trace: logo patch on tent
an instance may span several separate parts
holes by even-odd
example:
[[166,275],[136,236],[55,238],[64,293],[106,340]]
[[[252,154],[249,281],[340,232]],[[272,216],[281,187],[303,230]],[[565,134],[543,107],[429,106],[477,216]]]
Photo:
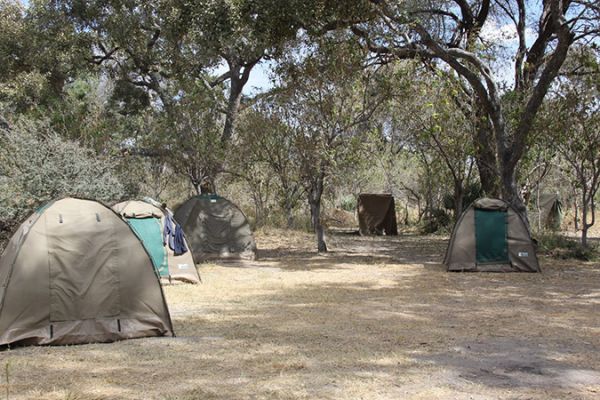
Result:
[[528,257],[528,252],[518,252],[518,256],[521,257]]
[[189,269],[190,268],[189,264],[179,264],[177,265],[178,269],[183,270]]

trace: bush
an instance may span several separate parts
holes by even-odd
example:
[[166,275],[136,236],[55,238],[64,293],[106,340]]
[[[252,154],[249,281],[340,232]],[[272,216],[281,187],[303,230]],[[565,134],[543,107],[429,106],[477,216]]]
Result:
[[[121,182],[116,173],[116,162],[107,156],[99,156],[92,150],[82,147],[76,142],[65,140],[49,128],[46,123],[20,122],[10,129],[0,129],[0,239],[6,239],[19,223],[38,207],[54,199],[69,196],[83,197],[108,202],[120,199],[127,195],[125,186]],[[4,246],[0,242],[0,251]]]
[[342,198],[340,202],[340,208],[343,210],[350,212],[355,212],[356,210],[357,204],[357,200],[355,196],[353,195],[347,195]]
[[556,233],[547,233],[538,237],[538,251],[550,256],[550,257],[562,259],[576,259],[584,261],[592,261],[600,257],[600,250],[592,246],[585,248],[582,246],[579,240],[573,238],[569,238]]
[[[479,198],[483,197],[484,194],[481,187],[479,183],[469,183],[465,188],[464,196],[462,203],[462,211],[466,210],[473,202]],[[445,209],[450,210],[454,210],[455,206],[455,200],[453,194],[448,193],[443,196],[443,205]]]
[[434,209],[428,214],[430,215],[424,217],[420,224],[419,228],[420,234],[430,234],[442,231],[443,230],[448,230],[451,224],[452,220],[451,216],[443,209]]

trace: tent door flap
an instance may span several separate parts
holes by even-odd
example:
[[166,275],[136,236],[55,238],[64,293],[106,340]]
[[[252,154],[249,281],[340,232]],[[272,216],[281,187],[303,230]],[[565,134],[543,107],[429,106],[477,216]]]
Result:
[[508,233],[507,216],[507,211],[475,209],[476,259],[477,264],[500,264],[509,263],[507,233]]
[[119,281],[117,270],[118,256],[114,243],[114,231],[111,224],[97,224],[95,214],[72,214],[61,222],[47,214],[46,220],[48,241],[48,257],[50,280],[50,321],[55,322],[112,317],[120,314]]

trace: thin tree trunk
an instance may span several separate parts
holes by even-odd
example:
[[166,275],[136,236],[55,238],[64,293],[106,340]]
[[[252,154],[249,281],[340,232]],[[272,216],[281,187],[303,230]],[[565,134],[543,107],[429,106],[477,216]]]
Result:
[[588,219],[587,218],[589,210],[588,200],[586,191],[584,186],[584,188],[582,191],[582,214],[581,221],[582,219],[581,243],[582,247],[587,248],[588,246],[588,241],[587,239],[589,227],[592,225],[587,223]]
[[328,251],[327,246],[324,239],[324,229],[320,221],[321,203],[319,199],[316,203],[310,204],[313,209],[313,220],[314,230],[316,237],[317,249],[319,253]]
[[578,221],[579,217],[579,213],[577,190],[575,189],[573,190],[574,208],[574,228],[576,233],[579,229],[579,223]]
[[255,207],[255,222],[256,226],[262,226],[263,223],[264,213],[262,201],[260,194],[254,193],[252,195]]
[[456,181],[454,183],[454,205],[455,203],[454,216],[455,222],[457,222],[460,217],[462,213],[463,208],[464,190],[463,185],[462,187],[462,182]]
[[199,180],[191,175],[189,175],[190,181],[197,195],[201,195],[202,193],[202,185],[201,180]]
[[232,74],[231,83],[230,81],[231,86],[227,104],[227,108],[223,130],[221,137],[222,143],[228,143],[232,136],[235,128],[235,124],[237,120],[242,94],[242,91],[245,83],[235,76],[239,75],[239,70],[234,70]]
[[287,218],[286,225],[288,229],[292,229],[294,225],[293,207],[290,199],[286,199],[285,210],[286,216]]
[[311,213],[311,221],[316,238],[317,250],[319,253],[328,251],[326,243],[324,239],[324,229],[321,222],[321,199],[323,191],[325,174],[322,169],[317,178],[313,182],[310,189],[309,198]]
[[517,183],[516,176],[516,172],[514,168],[509,168],[505,165],[502,171],[502,189],[503,199],[513,206],[516,211],[522,216],[527,228],[530,233],[531,231],[526,206],[521,196]]
[[581,237],[581,244],[583,248],[588,248],[588,242],[587,238],[588,234],[588,230],[589,228],[585,225],[584,225],[582,230]]

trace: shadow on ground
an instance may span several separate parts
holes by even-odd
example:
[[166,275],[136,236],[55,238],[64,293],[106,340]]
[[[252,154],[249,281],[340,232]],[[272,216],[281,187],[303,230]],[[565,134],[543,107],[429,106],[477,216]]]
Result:
[[286,248],[284,239],[264,241],[260,260],[250,263],[206,266],[203,271],[204,285],[180,285],[165,288],[178,337],[132,340],[113,344],[47,348],[23,348],[0,354],[11,366],[11,398],[92,399],[488,399],[597,399],[600,392],[600,313],[600,265],[543,260],[544,274],[446,273],[440,263],[447,242],[442,238],[428,237],[369,238],[344,236],[329,238],[333,251],[324,257],[311,253],[309,239],[290,238]]

